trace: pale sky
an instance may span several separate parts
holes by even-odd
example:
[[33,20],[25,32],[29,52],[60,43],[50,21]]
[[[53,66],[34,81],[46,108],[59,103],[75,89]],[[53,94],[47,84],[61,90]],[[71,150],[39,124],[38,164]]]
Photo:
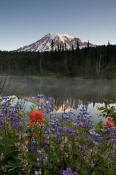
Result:
[[111,44],[116,44],[116,0],[0,0],[0,50],[14,50],[22,46],[30,44],[38,40],[42,37],[48,33],[52,32],[59,33],[66,33],[75,37],[79,38],[83,41],[89,41],[94,44],[107,44],[108,40],[109,40]]

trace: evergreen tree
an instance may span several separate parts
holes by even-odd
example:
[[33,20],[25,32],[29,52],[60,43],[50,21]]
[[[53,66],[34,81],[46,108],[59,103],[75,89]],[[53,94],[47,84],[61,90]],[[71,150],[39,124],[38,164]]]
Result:
[[58,43],[57,47],[58,53],[60,50],[60,45]]
[[74,47],[72,43],[72,51],[74,51]]
[[91,47],[90,46],[89,40],[88,39],[87,48]]
[[108,39],[108,43],[107,46],[110,46],[111,45]]
[[62,45],[62,51],[64,51],[64,45]]
[[67,49],[66,44],[66,42],[64,46],[66,52]]
[[51,49],[53,52],[54,42],[52,39],[51,45]]
[[[104,46],[90,47],[88,52],[88,48],[84,48],[82,49],[78,52],[73,51],[73,44],[72,46],[72,50],[60,52],[41,52],[43,53],[35,52],[11,52],[1,51],[0,54],[0,74],[6,74],[27,75],[37,75],[41,73],[45,73],[50,72],[63,74],[67,75],[87,77],[94,78],[94,77],[101,78],[101,77],[106,78],[116,78],[116,45]],[[62,44],[58,45],[59,50],[63,49],[62,48]],[[65,48],[65,43],[64,46]]]
[[76,50],[79,50],[79,42],[77,40],[77,45]]
[[62,48],[62,45],[61,44],[59,46],[61,52]]

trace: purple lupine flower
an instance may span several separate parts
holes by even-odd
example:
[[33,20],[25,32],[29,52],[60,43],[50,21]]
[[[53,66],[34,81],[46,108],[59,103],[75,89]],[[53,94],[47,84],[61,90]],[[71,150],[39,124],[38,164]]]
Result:
[[46,96],[42,94],[38,94],[37,97],[37,98],[41,98],[46,99]]
[[84,107],[83,105],[80,109],[80,111],[77,117],[77,119],[79,126],[83,127],[84,128],[91,128],[92,126],[92,122],[90,118],[91,118],[91,117],[87,111]]
[[52,109],[49,103],[46,103],[46,112],[49,113],[53,110]]
[[66,131],[67,131],[67,127],[64,127],[63,130]]
[[4,100],[8,100],[10,98],[8,96],[4,96],[3,98]]
[[95,135],[96,134],[95,129],[90,129],[89,131],[90,135]]
[[21,130],[21,136],[23,136],[24,132],[24,130]]
[[39,147],[40,143],[41,142],[36,142],[36,146],[37,144]]
[[94,140],[90,137],[89,137],[87,141],[90,143],[90,142]]
[[20,127],[20,123],[16,122],[18,123],[14,122],[12,124],[12,129],[19,128]]
[[73,172],[73,175],[78,175],[78,173],[77,172]]
[[82,149],[85,150],[87,149],[87,144],[83,144],[83,145]]
[[31,153],[34,152],[34,146],[31,145],[30,149]]
[[17,132],[16,137],[19,137],[19,134]]
[[111,127],[106,130],[109,132],[116,132],[116,127]]
[[75,130],[75,133],[78,134],[78,130]]
[[71,168],[67,168],[66,170],[62,170],[64,171],[60,174],[63,175],[78,175],[78,173],[76,172],[72,172]]
[[97,139],[96,140],[101,143],[103,141],[103,137],[99,136],[95,138]]
[[101,132],[105,133],[106,131],[106,129],[100,129]]
[[114,165],[114,168],[116,172],[116,165]]
[[71,168],[67,168],[67,170],[66,170],[68,174],[72,173],[72,172]]
[[53,103],[54,102],[54,98],[52,97],[48,97],[48,101],[49,103]]
[[96,146],[100,145],[97,143],[99,142],[94,141],[93,140],[93,145]]
[[24,128],[26,125],[27,127],[27,122],[25,120],[23,123]]

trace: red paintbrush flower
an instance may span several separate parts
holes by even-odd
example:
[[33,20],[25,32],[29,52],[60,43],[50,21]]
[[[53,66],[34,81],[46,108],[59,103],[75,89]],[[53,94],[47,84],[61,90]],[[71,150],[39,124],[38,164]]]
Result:
[[29,123],[29,126],[35,126],[35,124],[33,123]]
[[38,120],[40,120],[44,118],[44,113],[41,111],[36,110],[35,113],[37,121]]
[[36,132],[32,131],[32,133],[37,139],[39,136]]
[[114,119],[111,117],[107,117],[108,120],[111,121]]
[[31,112],[29,118],[33,121],[37,120],[36,119],[36,117],[35,112]]
[[36,122],[39,123],[44,123],[44,116],[45,116],[43,112],[41,111],[36,110],[35,112],[31,112],[29,117],[32,122],[35,122],[33,123],[28,124],[31,126],[34,126]]
[[107,125],[103,126],[106,128],[114,127],[115,123],[114,121],[109,121],[108,120]]
[[44,120],[40,120],[40,121],[37,122],[39,123],[44,123],[45,121]]

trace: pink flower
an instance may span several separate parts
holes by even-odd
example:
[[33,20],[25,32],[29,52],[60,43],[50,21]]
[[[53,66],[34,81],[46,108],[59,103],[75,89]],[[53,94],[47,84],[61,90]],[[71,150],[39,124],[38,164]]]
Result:
[[79,122],[79,126],[82,127],[84,126],[84,123],[83,122]]

